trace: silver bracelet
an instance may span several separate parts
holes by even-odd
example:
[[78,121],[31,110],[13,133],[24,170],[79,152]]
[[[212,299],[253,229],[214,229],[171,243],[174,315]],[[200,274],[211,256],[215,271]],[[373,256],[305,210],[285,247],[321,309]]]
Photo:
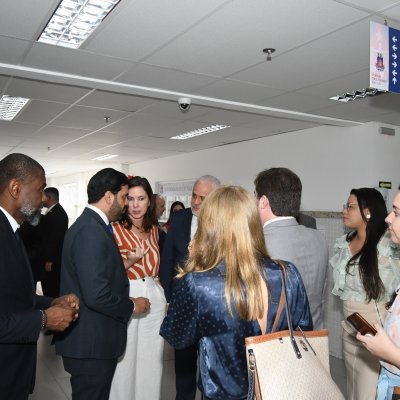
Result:
[[44,330],[47,326],[47,314],[45,310],[40,310],[41,314],[41,330]]

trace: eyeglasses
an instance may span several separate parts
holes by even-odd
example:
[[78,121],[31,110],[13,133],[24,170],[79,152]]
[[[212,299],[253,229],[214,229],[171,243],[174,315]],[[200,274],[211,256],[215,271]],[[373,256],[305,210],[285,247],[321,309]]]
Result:
[[345,210],[349,211],[348,212],[358,208],[358,205],[353,203],[354,204],[350,203],[346,203],[344,204],[343,205],[343,211]]

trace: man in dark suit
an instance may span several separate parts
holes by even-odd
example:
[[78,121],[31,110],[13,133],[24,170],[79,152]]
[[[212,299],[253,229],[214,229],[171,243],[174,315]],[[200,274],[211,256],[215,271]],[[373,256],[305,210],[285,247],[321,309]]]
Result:
[[49,187],[44,190],[45,196],[44,205],[48,210],[41,220],[39,227],[43,248],[42,261],[43,259],[42,287],[44,295],[52,297],[58,297],[59,293],[60,281],[61,257],[64,237],[68,228],[68,216],[64,209],[59,202],[59,191],[53,187]]
[[[89,204],[68,231],[65,237],[62,257],[61,280],[61,293],[74,290],[81,299],[81,313],[79,321],[72,329],[56,338],[56,352],[63,356],[64,369],[71,374],[72,400],[108,400],[112,380],[118,357],[122,355],[126,347],[127,324],[133,312],[140,313],[148,311],[150,307],[148,299],[143,298],[129,299],[129,285],[124,265],[117,244],[115,243],[110,222],[118,220],[127,206],[128,180],[125,175],[111,168],[107,168],[98,172],[90,179],[87,190]],[[133,261],[135,256],[132,252],[127,257]]]
[[165,200],[161,195],[157,194],[153,194],[153,200],[152,202],[154,209],[155,214],[157,219],[158,225],[159,240],[158,241],[160,252],[161,255],[162,253],[166,237],[166,233],[161,229],[161,224],[158,222],[160,218],[165,211]]
[[[170,301],[173,285],[174,278],[177,272],[177,266],[184,266],[188,253],[188,247],[196,232],[197,228],[197,217],[200,211],[201,205],[205,197],[214,189],[220,185],[220,181],[216,178],[210,175],[206,175],[199,178],[195,183],[192,190],[191,207],[175,213],[172,218],[162,253],[160,268],[160,280],[165,292],[167,303]],[[197,355],[197,345],[193,345],[188,348],[180,350],[175,350],[176,397],[176,400],[194,400],[196,395]]]
[[306,289],[313,321],[314,329],[322,329],[324,324],[323,317],[325,298],[324,293],[327,281],[328,263],[328,244],[320,231],[300,225],[296,220],[300,209],[302,186],[300,178],[292,171],[286,168],[272,168],[260,172],[255,179],[255,190],[258,201],[258,207],[264,231],[265,241],[268,253],[273,258],[291,261],[298,269]]
[[0,399],[26,400],[34,388],[36,367],[36,344],[40,331],[46,328],[56,331],[61,331],[67,328],[78,316],[79,300],[74,294],[55,299],[36,295],[31,269],[26,251],[17,231],[20,224],[26,221],[34,225],[39,222],[41,205],[43,198],[43,191],[46,184],[44,171],[41,165],[26,155],[14,153],[9,155],[0,161],[0,321]]

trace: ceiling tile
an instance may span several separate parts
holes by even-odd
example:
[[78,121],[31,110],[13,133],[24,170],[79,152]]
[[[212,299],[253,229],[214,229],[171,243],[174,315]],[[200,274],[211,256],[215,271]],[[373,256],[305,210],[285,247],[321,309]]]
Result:
[[34,137],[38,137],[43,140],[47,140],[50,136],[51,137],[55,136],[63,138],[66,143],[70,141],[86,135],[92,132],[91,130],[86,130],[63,127],[49,125],[33,135]]
[[13,38],[6,37],[0,36],[1,61],[2,63],[13,64],[21,64],[24,58],[26,52],[30,45],[30,42]]
[[[214,13],[201,23],[176,39],[165,45],[153,55],[146,59],[148,63],[216,76],[225,77],[238,71],[260,62],[266,58],[261,49],[267,47],[273,47],[278,49],[277,54],[316,39],[330,31],[363,17],[368,14],[346,7],[346,13],[342,4],[317,0],[303,0],[283,2],[273,2],[262,0],[234,1]],[[303,22],[309,19],[311,9],[313,16],[313,23],[305,26]],[[271,19],[280,23],[269,23]],[[295,36],[288,32],[296,32]]]
[[105,109],[117,110],[121,111],[134,112],[155,103],[155,100],[153,99],[142,97],[125,94],[97,90],[86,96],[81,102],[80,100],[79,105],[82,105],[94,107],[99,107]]
[[31,123],[39,125],[43,125],[54,118],[59,114],[65,110],[68,106],[67,104],[57,103],[45,101],[35,100],[31,100],[20,112],[15,119],[15,121],[27,123]]
[[2,10],[0,14],[0,34],[3,35],[13,36],[30,40],[35,40],[47,22],[48,19],[60,0],[39,0],[35,1],[15,0],[2,0],[1,4]]
[[175,125],[179,122],[174,119],[164,118],[142,113],[137,113],[127,118],[117,122],[114,124],[110,125],[103,129],[108,131],[113,132],[132,135],[134,137],[142,136],[148,134],[154,134],[160,131],[164,131],[168,126]]
[[117,81],[136,85],[152,87],[173,91],[182,92],[189,92],[215,81],[214,77],[208,77],[204,75],[188,73],[181,71],[144,64],[139,64],[117,79]]
[[130,68],[133,65],[128,61],[111,58],[103,55],[90,53],[85,51],[61,47],[37,42],[32,47],[28,53],[24,61],[24,65],[76,75],[85,76],[100,79],[110,80]]
[[156,3],[143,0],[135,1],[122,1],[113,11],[91,37],[84,43],[83,48],[96,52],[137,61],[142,59],[149,54],[162,47],[182,32],[186,31],[189,27],[212,13],[222,4],[226,3],[226,0],[204,0],[200,1],[194,0],[178,0],[160,1]]
[[90,91],[83,88],[72,86],[58,84],[48,83],[40,81],[18,78],[13,78],[7,90],[7,95],[25,97],[32,99],[51,101],[72,104]]
[[332,105],[332,101],[327,97],[324,98],[302,94],[296,92],[292,92],[278,96],[261,101],[258,103],[265,106],[275,108],[284,109],[307,113],[312,113],[313,110]]
[[37,125],[22,123],[14,121],[6,121],[0,120],[0,141],[3,136],[11,135],[17,137],[26,137],[30,135],[41,127]]
[[254,104],[255,103],[260,104],[258,101],[284,93],[284,91],[271,88],[266,86],[258,85],[232,80],[219,80],[208,85],[194,92],[195,94],[205,96],[239,102],[250,103]]
[[58,118],[53,121],[53,125],[68,127],[72,128],[89,129],[95,130],[96,129],[104,128],[107,124],[104,118],[107,116],[110,117],[109,123],[119,120],[129,115],[129,113],[112,110],[105,110],[100,108],[96,108],[79,106],[74,106],[67,111]]
[[346,103],[337,102],[338,104],[326,108],[322,108],[318,110],[318,114],[336,118],[341,118],[355,121],[364,122],[364,123],[377,120],[377,117],[383,114],[384,110],[370,106],[369,99],[366,98]]
[[346,4],[350,6],[354,5],[355,7],[359,7],[374,11],[378,11],[387,9],[387,8],[393,4],[393,0],[378,0],[380,1],[372,0],[346,0]]
[[[320,82],[333,79],[347,74],[364,70],[369,64],[369,21],[363,21],[331,34],[324,38],[310,43],[280,56],[274,57],[271,62],[266,62],[232,76],[231,78],[265,85],[283,90],[296,90]],[[350,37],[354,39],[351,46],[342,46]]]
[[298,90],[296,93],[314,96],[317,96],[321,98],[328,99],[331,97],[362,89],[369,87],[369,68],[357,72],[342,76],[338,78],[319,83],[315,85],[311,85]]
[[384,123],[391,124],[395,125],[400,126],[400,113],[398,112],[393,112],[395,113],[390,113],[382,115],[380,115],[379,121]]
[[243,112],[239,112],[224,110],[213,110],[197,118],[194,118],[195,121],[200,122],[214,124],[221,124],[235,126],[239,126],[250,123],[260,121],[264,121],[267,117],[261,115]]
[[282,119],[271,117],[265,117],[264,121],[258,121],[250,123],[245,124],[241,127],[244,129],[248,128],[260,130],[258,129],[265,129],[269,132],[274,132],[276,133],[293,131],[294,130],[299,130],[317,126],[317,124],[313,124],[309,122],[295,120],[293,119]]

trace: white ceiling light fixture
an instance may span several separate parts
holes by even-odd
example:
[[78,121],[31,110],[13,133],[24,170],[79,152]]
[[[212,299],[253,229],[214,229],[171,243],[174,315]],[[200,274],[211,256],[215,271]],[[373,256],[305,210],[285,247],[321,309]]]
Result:
[[365,88],[367,89],[356,90],[351,92],[336,96],[330,97],[330,99],[346,103],[367,97],[375,96],[387,93],[387,91],[373,88]]
[[72,48],[78,48],[112,10],[118,4],[120,0],[62,0],[39,37],[38,41],[54,45]]
[[118,155],[116,154],[106,154],[101,156],[91,159],[93,160],[91,161],[102,161],[113,158],[118,157]]
[[232,127],[231,126],[225,125],[211,125],[211,126],[194,130],[169,138],[172,139],[178,139],[182,140],[191,138],[197,136],[213,132],[228,128]]
[[13,120],[16,116],[27,103],[30,99],[26,98],[7,96],[9,95],[3,95],[0,100],[0,120],[4,120],[9,121]]

